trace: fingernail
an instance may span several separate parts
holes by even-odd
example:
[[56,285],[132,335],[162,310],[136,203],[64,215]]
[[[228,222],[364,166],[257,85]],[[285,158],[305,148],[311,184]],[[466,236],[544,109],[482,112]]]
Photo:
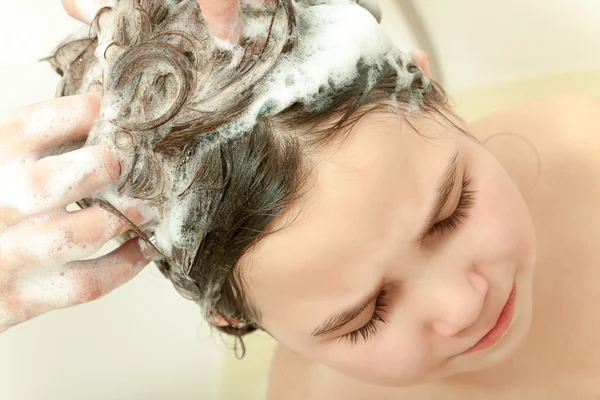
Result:
[[222,27],[216,28],[211,30],[217,43],[226,48],[230,48],[238,44],[241,37],[242,36],[243,24],[241,19],[237,19],[228,27]]
[[409,50],[408,53],[411,58],[413,62],[420,62],[422,55],[422,50],[418,49],[411,49],[413,50]]
[[242,35],[243,27],[243,22],[241,16],[240,17],[236,19],[235,23],[232,26],[229,31],[228,40],[229,42],[237,45]]
[[[239,5],[233,8],[223,8],[218,2],[212,3],[208,2],[202,12],[209,30],[216,40],[216,43],[227,48],[237,45],[242,34],[244,25]],[[226,14],[225,18],[221,17]]]
[[[138,238],[138,243],[142,254],[145,260],[149,261],[149,262],[158,260],[158,253],[156,249],[141,238]],[[156,239],[153,233],[148,236],[148,240],[156,247]],[[148,235],[149,232],[143,232]]]

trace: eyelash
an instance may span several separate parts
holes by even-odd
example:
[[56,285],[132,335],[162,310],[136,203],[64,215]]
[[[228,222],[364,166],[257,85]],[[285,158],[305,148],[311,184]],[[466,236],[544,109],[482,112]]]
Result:
[[463,181],[461,195],[457,206],[452,215],[445,219],[434,224],[431,228],[429,232],[430,235],[437,234],[443,234],[455,229],[468,217],[468,213],[475,201],[475,191],[469,189],[473,181],[470,177]]
[[388,305],[385,302],[386,291],[382,289],[376,300],[375,310],[369,322],[364,325],[360,328],[341,336],[338,340],[347,342],[351,345],[355,345],[361,337],[365,342],[367,341],[378,333],[378,327],[376,324],[376,320],[385,324],[385,320],[379,315],[385,312],[384,308]]
[[[451,231],[455,229],[468,217],[468,213],[475,201],[475,191],[469,189],[474,179],[468,178],[463,181],[461,195],[457,206],[452,215],[442,221],[438,222],[431,227],[429,234],[443,234]],[[369,322],[360,328],[341,336],[339,341],[345,341],[352,345],[357,344],[360,337],[366,342],[378,333],[378,327],[375,321],[386,322],[381,318],[380,314],[385,312],[386,303],[384,302],[385,290],[382,290],[377,298],[376,303],[375,310]]]

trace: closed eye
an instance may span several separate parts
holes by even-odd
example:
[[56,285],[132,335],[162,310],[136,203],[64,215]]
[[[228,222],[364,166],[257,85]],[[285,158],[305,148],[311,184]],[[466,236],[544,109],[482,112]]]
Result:
[[[441,235],[449,233],[456,229],[469,216],[469,212],[474,205],[476,192],[471,189],[473,178],[465,177],[462,186],[460,197],[457,205],[452,214],[443,220],[439,221],[432,225],[427,234],[428,235]],[[384,312],[387,305],[384,298],[386,291],[382,289],[376,300],[375,309],[371,318],[365,325],[353,331],[339,337],[340,342],[344,341],[353,346],[357,344],[361,339],[366,342],[374,337],[379,331],[378,323],[385,323],[385,321],[381,316]]]
[[435,223],[429,230],[428,235],[443,234],[454,230],[469,216],[469,212],[475,202],[475,191],[470,189],[470,188],[474,179],[466,177],[462,184],[461,194],[457,205],[454,211],[450,216],[443,220]]
[[375,309],[371,318],[365,325],[353,331],[339,337],[339,342],[345,341],[352,346],[357,344],[361,338],[365,343],[379,332],[378,322],[385,323],[385,320],[380,316],[385,313],[385,309],[387,305],[385,301],[386,291],[382,288],[376,300]]

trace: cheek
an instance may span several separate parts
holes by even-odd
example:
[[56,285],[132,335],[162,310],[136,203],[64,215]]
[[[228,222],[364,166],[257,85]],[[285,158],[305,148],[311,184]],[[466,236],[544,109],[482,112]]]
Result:
[[497,165],[495,168],[489,168],[489,175],[483,177],[478,185],[477,204],[473,218],[473,241],[477,242],[476,247],[482,250],[481,254],[485,257],[487,262],[500,262],[516,258],[525,260],[534,246],[533,225],[525,202],[518,190],[504,171]]
[[379,385],[406,386],[423,380],[431,369],[431,353],[422,331],[417,328],[411,329],[408,325],[396,326],[392,325],[384,326],[378,336],[368,343],[360,343],[352,348],[343,344],[335,344],[335,351],[330,352],[327,360],[322,360],[323,363],[340,372],[357,379]]

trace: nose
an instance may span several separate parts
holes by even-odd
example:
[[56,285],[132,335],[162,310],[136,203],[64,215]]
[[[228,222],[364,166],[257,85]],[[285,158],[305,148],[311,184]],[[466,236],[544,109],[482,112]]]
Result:
[[481,314],[488,287],[488,282],[483,276],[473,270],[465,280],[461,283],[455,281],[451,283],[443,282],[439,284],[434,297],[435,302],[432,321],[431,325],[436,333],[443,336],[448,337],[454,336],[475,323]]

